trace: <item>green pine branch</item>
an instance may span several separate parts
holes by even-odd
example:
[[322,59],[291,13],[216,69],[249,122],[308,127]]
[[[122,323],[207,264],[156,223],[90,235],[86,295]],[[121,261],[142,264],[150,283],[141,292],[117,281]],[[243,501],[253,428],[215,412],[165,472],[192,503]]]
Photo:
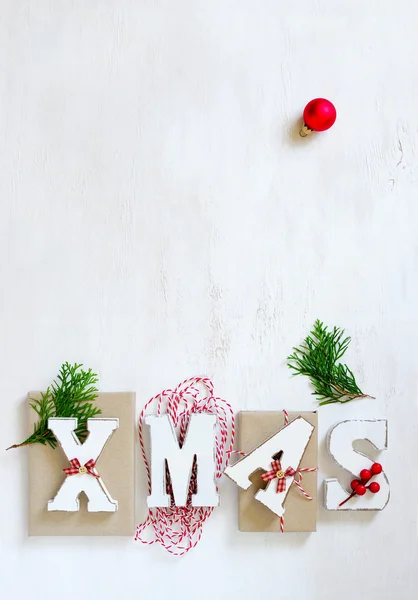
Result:
[[87,419],[92,418],[101,413],[100,409],[93,404],[97,397],[98,391],[97,387],[98,377],[91,369],[84,371],[81,364],[70,365],[67,361],[61,367],[57,378],[45,392],[41,392],[40,399],[31,398],[30,405],[37,414],[39,419],[34,423],[33,433],[21,443],[13,445],[9,449],[39,443],[55,448],[58,442],[50,429],[48,429],[48,419],[54,417],[78,418],[78,426],[75,432],[82,443],[88,435],[87,424]]
[[353,373],[346,364],[338,362],[344,355],[351,341],[351,337],[344,337],[344,330],[336,327],[329,331],[320,320],[316,320],[312,331],[299,348],[293,348],[294,352],[287,358],[289,368],[294,371],[293,375],[303,375],[308,376],[314,389],[312,394],[316,396],[320,406],[333,403],[345,403],[358,398],[372,397],[360,390]]

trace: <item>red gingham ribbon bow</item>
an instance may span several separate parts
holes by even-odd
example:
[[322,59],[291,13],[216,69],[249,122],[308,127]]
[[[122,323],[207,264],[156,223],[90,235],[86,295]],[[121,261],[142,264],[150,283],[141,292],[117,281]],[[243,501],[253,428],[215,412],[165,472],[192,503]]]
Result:
[[92,458],[82,466],[77,458],[75,458],[70,460],[71,467],[63,469],[64,473],[68,476],[74,475],[79,473],[82,474],[88,474],[93,476],[97,478],[101,478],[99,474],[95,472],[96,463]]
[[280,493],[286,491],[286,477],[293,477],[296,475],[296,471],[292,467],[288,467],[285,472],[282,469],[280,460],[274,460],[271,464],[272,470],[265,473],[261,475],[261,480],[268,482],[273,480],[277,477],[277,486],[276,493]]

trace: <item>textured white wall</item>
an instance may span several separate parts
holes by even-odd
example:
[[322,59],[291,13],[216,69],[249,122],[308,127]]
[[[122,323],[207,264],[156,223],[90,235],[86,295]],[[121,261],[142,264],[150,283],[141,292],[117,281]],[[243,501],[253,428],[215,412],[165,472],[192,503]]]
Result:
[[[240,409],[311,409],[314,405],[307,382],[291,378],[284,358],[317,318],[346,327],[353,338],[348,358],[365,390],[378,398],[320,410],[320,479],[339,473],[325,454],[324,435],[341,419],[374,416],[389,418],[390,449],[382,459],[392,483],[392,499],[383,514],[330,514],[320,509],[317,535],[239,534],[236,524],[236,491],[231,481],[222,482],[222,505],[205,528],[202,543],[190,556],[178,561],[156,548],[137,546],[129,539],[27,539],[25,449],[0,454],[3,487],[0,518],[0,570],[2,597],[68,600],[80,595],[92,598],[252,599],[270,593],[283,600],[414,599],[417,585],[417,436],[418,98],[417,6],[413,0],[301,0],[294,2],[232,0],[3,0],[0,9],[0,248],[2,293],[0,297],[0,438],[4,448],[24,435],[23,397],[28,390],[48,385],[62,361],[81,361],[99,371],[102,391],[137,390],[139,408],[153,394],[195,373],[212,375],[219,393]],[[333,131],[302,141],[295,134],[295,121],[307,101],[319,95],[333,99],[340,115]],[[145,513],[145,489],[138,489],[138,518]]]

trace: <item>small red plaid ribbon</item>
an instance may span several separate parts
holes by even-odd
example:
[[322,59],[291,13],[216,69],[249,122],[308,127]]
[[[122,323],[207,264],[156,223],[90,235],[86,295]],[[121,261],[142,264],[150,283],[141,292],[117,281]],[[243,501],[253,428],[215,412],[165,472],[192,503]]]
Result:
[[93,476],[97,478],[101,478],[99,474],[95,472],[96,463],[92,458],[82,466],[77,458],[75,458],[70,460],[71,467],[63,469],[64,473],[68,476],[74,475],[79,473],[82,474],[88,474]]
[[277,478],[277,486],[276,493],[280,493],[286,491],[286,477],[294,477],[297,473],[292,467],[288,467],[285,472],[282,469],[280,460],[274,460],[271,464],[272,470],[265,473],[261,475],[261,480],[268,482],[273,480]]

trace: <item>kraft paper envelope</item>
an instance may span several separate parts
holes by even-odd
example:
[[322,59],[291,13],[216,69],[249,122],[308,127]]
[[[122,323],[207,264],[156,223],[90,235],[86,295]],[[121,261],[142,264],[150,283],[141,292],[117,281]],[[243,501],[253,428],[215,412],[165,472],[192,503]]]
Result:
[[[124,393],[100,393],[95,402],[103,413],[96,417],[119,418],[119,428],[113,432],[97,462],[97,468],[111,496],[118,501],[118,510],[114,513],[88,513],[87,508],[87,500],[84,493],[80,493],[80,510],[76,512],[47,511],[47,502],[55,497],[66,476],[62,469],[70,466],[67,458],[59,444],[55,449],[39,444],[29,446],[29,536],[131,536],[134,531],[134,450],[135,428],[134,418],[135,402],[135,394],[128,392]],[[38,416],[29,405],[29,433],[33,433],[33,425]],[[40,398],[40,392],[33,392],[28,394],[28,398]]]
[[[293,483],[286,498],[284,506],[285,532],[311,532],[316,531],[317,514],[317,472],[303,473],[302,486],[307,493],[312,496],[314,500],[307,500]],[[239,489],[239,530],[243,532],[280,532],[280,519],[271,511],[254,497],[258,490],[266,485],[260,478],[260,472],[256,472],[251,477],[252,484],[247,490]],[[285,424],[283,411],[246,411],[239,413],[238,442],[238,449],[248,454],[280,430]],[[315,427],[299,467],[318,467],[318,427],[317,412],[289,412],[289,423],[300,415]]]

